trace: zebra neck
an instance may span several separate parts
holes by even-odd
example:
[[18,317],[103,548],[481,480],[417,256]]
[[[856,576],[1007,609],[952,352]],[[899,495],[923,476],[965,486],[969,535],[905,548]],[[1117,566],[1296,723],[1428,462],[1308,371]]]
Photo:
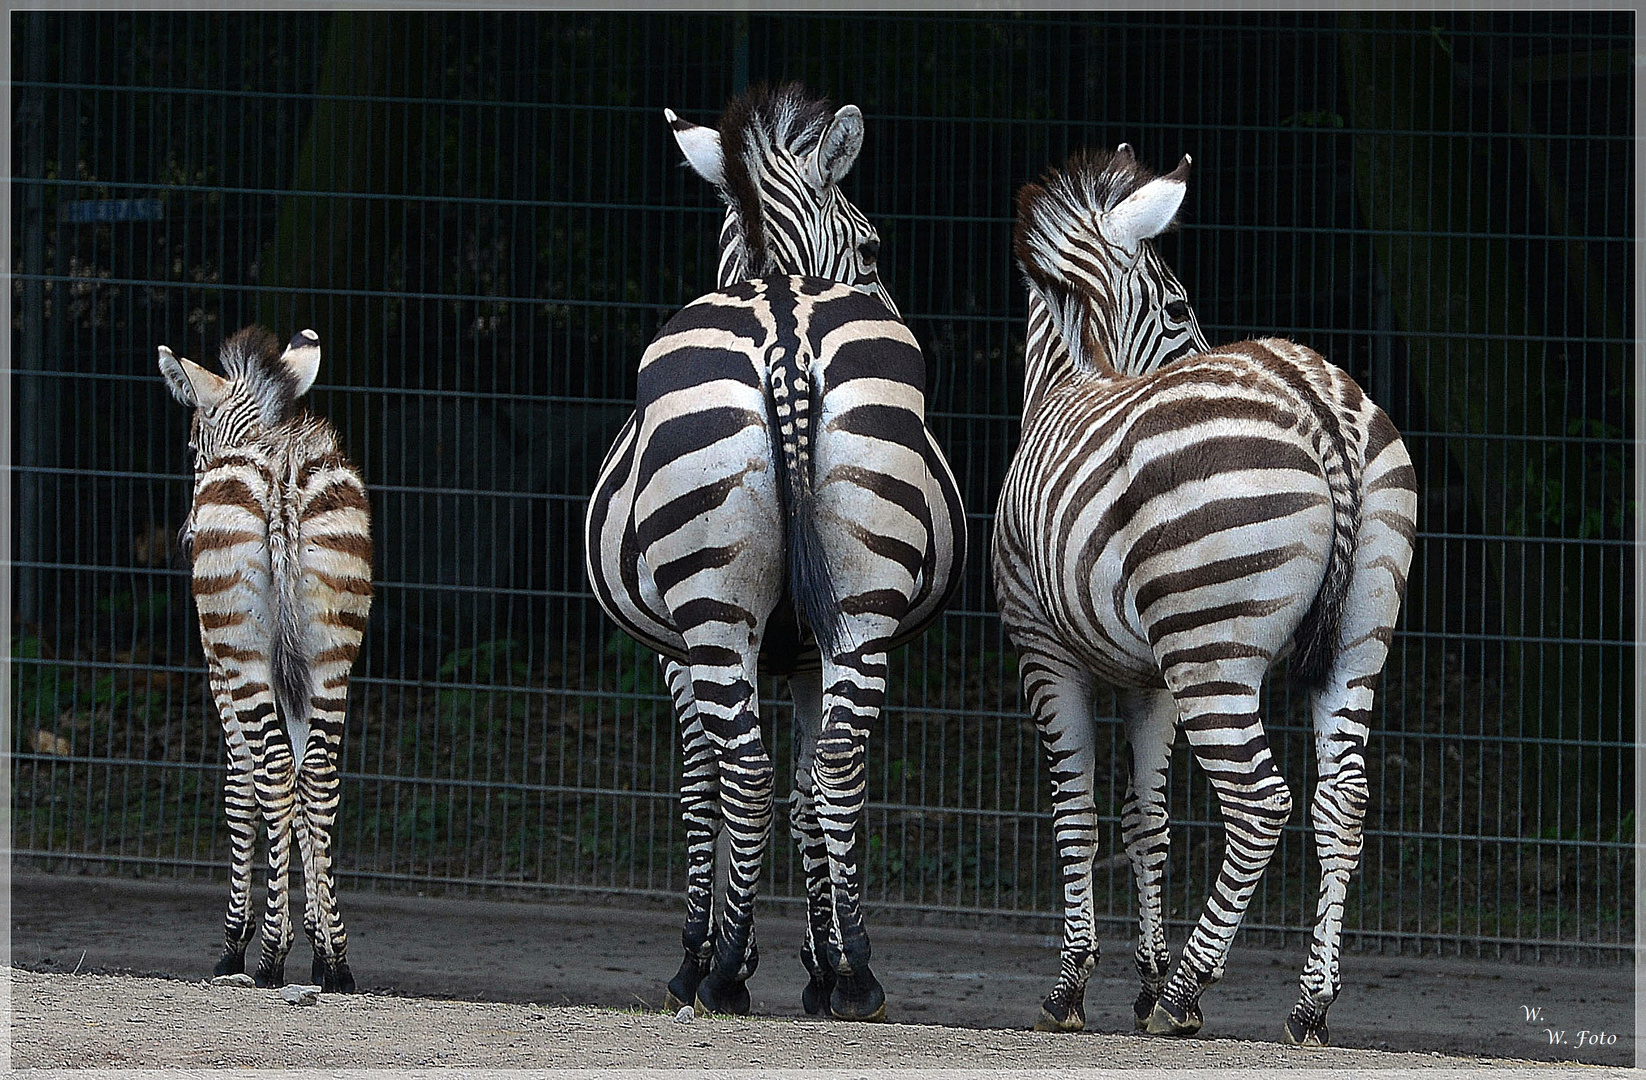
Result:
[[1049,308],[1032,288],[1029,292],[1029,315],[1025,349],[1025,377],[1022,422],[1025,427],[1049,394],[1082,374],[1092,378],[1116,377],[1114,372],[1084,371],[1076,362],[1066,343],[1058,332]]

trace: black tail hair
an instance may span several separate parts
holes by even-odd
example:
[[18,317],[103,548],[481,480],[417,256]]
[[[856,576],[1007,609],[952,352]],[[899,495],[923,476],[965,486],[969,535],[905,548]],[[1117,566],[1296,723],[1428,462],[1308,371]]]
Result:
[[770,367],[767,394],[772,413],[774,448],[779,461],[779,493],[786,512],[786,539],[788,586],[798,622],[812,630],[823,655],[834,655],[845,633],[839,599],[827,554],[819,534],[812,476],[812,415],[814,403],[810,376],[801,358],[781,349]]

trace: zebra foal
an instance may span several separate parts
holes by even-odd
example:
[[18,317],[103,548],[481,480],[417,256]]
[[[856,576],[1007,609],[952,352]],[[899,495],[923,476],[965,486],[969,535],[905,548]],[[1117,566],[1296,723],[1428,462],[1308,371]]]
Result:
[[262,953],[254,978],[258,986],[280,986],[293,936],[287,893],[291,844],[297,844],[305,881],[304,928],[314,949],[310,980],[327,991],[352,992],[356,983],[345,957],[347,938],[337,904],[331,846],[340,790],[338,759],[345,724],[349,671],[358,653],[371,602],[371,537],[366,490],[329,424],[298,405],[316,377],[321,357],[318,336],[303,330],[281,352],[272,333],[250,326],[230,337],[221,348],[222,377],[159,346],[158,365],[173,396],[193,410],[190,436],[195,476],[192,506],[179,540],[192,560],[192,585],[212,694],[222,723],[227,755],[225,810],[231,836],[232,864],[224,949],[213,974],[239,974],[255,925],[250,914],[252,860],[259,818],[268,830],[269,873]]
[[[668,986],[667,1007],[692,1004],[701,1012],[748,1012],[746,981],[758,965],[752,906],[773,812],[773,766],[759,728],[757,678],[762,673],[784,676],[794,701],[796,761],[790,822],[806,875],[809,920],[801,958],[810,976],[801,998],[807,1013],[878,1020],[885,1011],[861,911],[866,741],[884,703],[889,650],[919,634],[936,618],[959,582],[967,541],[958,488],[924,421],[924,359],[878,277],[879,236],[838,187],[862,147],[863,121],[855,105],[834,111],[790,85],[734,98],[715,131],[665,114],[688,164],[725,199],[717,290],[690,303],[665,325],[641,358],[636,408],[602,465],[585,523],[587,569],[597,600],[624,631],[663,656],[683,746],[682,811],[688,846],[684,961]],[[715,896],[715,843],[723,831],[731,855],[724,895]]]
[[[1414,547],[1416,479],[1396,428],[1347,375],[1304,346],[1271,338],[1208,349],[1180,284],[1148,241],[1169,226],[1185,195],[1188,157],[1168,176],[1154,177],[1123,144],[1115,154],[1083,153],[1019,193],[1014,252],[1030,293],[1023,436],[1004,483],[992,545],[994,582],[1005,627],[1018,649],[1025,696],[1040,731],[1053,782],[1054,834],[1064,886],[1065,924],[1060,974],[1036,1026],[1049,1031],[1082,1028],[1085,984],[1098,959],[1092,877],[1096,838],[1093,705],[1100,687],[1118,689],[1129,747],[1122,829],[1140,900],[1138,1026],[1154,1033],[1189,1034],[1201,1028],[1201,991],[1222,976],[1229,945],[1291,811],[1291,795],[1274,764],[1258,710],[1261,681],[1289,653],[1291,675],[1310,688],[1319,776],[1310,811],[1322,874],[1313,944],[1284,1034],[1291,1043],[1326,1045],[1326,1012],[1339,990],[1339,947],[1345,886],[1359,860],[1368,793],[1364,761],[1374,687],[1385,663]],[[1180,727],[1219,800],[1227,840],[1221,871],[1174,971],[1165,939],[1160,883],[1168,847],[1165,784],[1170,748]]]

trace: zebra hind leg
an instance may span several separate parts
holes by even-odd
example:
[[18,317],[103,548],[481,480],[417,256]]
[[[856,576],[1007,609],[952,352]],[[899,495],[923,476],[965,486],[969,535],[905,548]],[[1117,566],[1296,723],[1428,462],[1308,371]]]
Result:
[[758,948],[754,930],[754,906],[762,862],[770,833],[773,805],[773,763],[761,740],[756,677],[759,642],[749,640],[746,655],[724,645],[694,644],[691,650],[692,690],[699,717],[716,753],[722,830],[731,855],[712,963],[695,990],[694,1007],[699,1014],[747,1015],[750,1003],[746,982],[758,967]]
[[293,939],[289,902],[290,849],[294,838],[293,817],[295,809],[295,768],[288,740],[281,734],[266,741],[263,754],[254,778],[268,831],[269,847],[269,873],[261,955],[254,981],[259,987],[279,987],[285,983],[284,967]]
[[301,825],[306,836],[305,885],[311,912],[307,929],[313,950],[310,981],[326,992],[353,993],[357,986],[346,957],[347,936],[339,908],[332,845],[341,787],[338,764],[344,721],[343,700],[335,702],[335,709],[319,712],[321,699],[317,696],[304,763],[298,778]]
[[670,690],[682,750],[683,774],[681,790],[681,811],[686,844],[686,913],[682,934],[684,958],[678,971],[666,986],[664,1009],[672,1013],[695,1002],[699,985],[711,966],[714,946],[711,934],[715,880],[716,841],[720,830],[716,755],[695,708],[689,667],[677,661],[663,660],[664,678]]
[[224,948],[213,970],[213,977],[240,974],[245,971],[245,952],[257,929],[250,910],[251,888],[259,814],[254,784],[252,758],[237,720],[226,682],[218,671],[213,657],[210,681],[224,727],[227,763],[224,786],[225,812],[231,842],[230,896],[225,921]]
[[[1220,698],[1181,694],[1178,701],[1185,711],[1184,728],[1197,759],[1217,795],[1225,830],[1225,849],[1221,867],[1200,918],[1152,1012],[1146,1030],[1152,1034],[1193,1035],[1204,1025],[1199,1003],[1202,991],[1222,977],[1228,950],[1255,888],[1273,855],[1292,806],[1291,795],[1274,764],[1257,709],[1257,687],[1263,674],[1260,667],[1245,685],[1247,693]],[[1238,711],[1213,711],[1206,708],[1206,702],[1234,702]],[[1240,677],[1237,671],[1226,671],[1225,686]]]
[[829,1014],[838,1020],[881,1021],[886,1015],[885,992],[870,966],[871,949],[861,909],[866,845],[858,837],[865,811],[865,757],[870,727],[880,714],[885,698],[887,655],[882,646],[890,634],[877,633],[872,620],[864,618],[857,640],[865,642],[838,656],[824,658],[822,718],[812,773],[816,819],[826,844],[836,937],[832,935],[823,950],[837,980],[829,996]]
[[790,817],[791,834],[799,850],[807,889],[807,930],[800,957],[809,979],[802,993],[802,1007],[808,1016],[827,1016],[838,975],[829,960],[828,946],[833,936],[834,916],[826,844],[817,816],[812,776],[817,738],[821,724],[822,688],[820,671],[791,674],[789,685],[794,704],[794,736],[795,768]]

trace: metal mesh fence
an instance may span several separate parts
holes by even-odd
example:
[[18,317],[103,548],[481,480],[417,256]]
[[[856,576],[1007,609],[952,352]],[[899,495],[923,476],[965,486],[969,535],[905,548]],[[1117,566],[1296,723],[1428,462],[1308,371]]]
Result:
[[[1275,333],[1312,345],[1358,378],[1404,430],[1422,485],[1419,547],[1368,754],[1372,796],[1366,855],[1346,912],[1350,941],[1365,947],[1623,959],[1633,935],[1632,461],[1633,14],[751,15],[34,12],[14,15],[13,362],[15,612],[11,669],[14,850],[24,859],[152,874],[205,875],[226,864],[220,741],[174,536],[189,502],[186,418],[153,369],[156,344],[210,363],[223,336],[249,321],[319,330],[327,353],[313,405],[338,425],[373,489],[378,599],[351,697],[339,855],[344,876],[386,887],[499,887],[674,895],[683,883],[676,737],[655,664],[601,617],[585,587],[579,529],[585,498],[605,447],[630,407],[637,356],[667,314],[712,285],[719,209],[706,185],[681,168],[661,108],[707,123],[746,82],[794,77],[866,112],[868,140],[847,190],[882,231],[885,277],[929,359],[932,423],[962,483],[975,538],[965,588],[937,628],[894,658],[890,708],[870,744],[869,898],[875,910],[1045,917],[1060,910],[1046,778],[984,577],[991,509],[1018,430],[1025,302],[1008,254],[1014,189],[1082,145],[1132,141],[1156,168],[1195,156],[1183,227],[1163,242],[1214,342]],[[1173,850],[1166,899],[1174,927],[1192,923],[1222,847],[1215,806],[1180,745],[1172,773]],[[1316,872],[1306,813],[1297,812],[1251,909],[1245,933],[1285,938],[1313,924]],[[1098,760],[1104,818],[1098,912],[1123,923],[1134,900],[1118,841],[1119,729]],[[1279,677],[1266,694],[1270,738],[1295,794],[1313,782],[1308,714]],[[766,897],[802,895],[780,805]],[[781,778],[791,769],[787,709],[772,686],[766,711]]]

